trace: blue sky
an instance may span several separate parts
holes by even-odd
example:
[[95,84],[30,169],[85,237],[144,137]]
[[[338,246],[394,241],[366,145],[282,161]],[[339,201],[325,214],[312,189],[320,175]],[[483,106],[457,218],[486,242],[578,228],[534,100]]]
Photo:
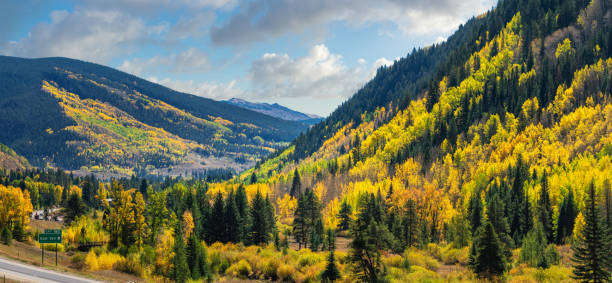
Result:
[[300,111],[326,116],[371,78],[380,66],[392,64],[396,58],[404,57],[413,48],[442,41],[470,17],[483,13],[495,4],[492,0],[262,0],[242,1],[230,0],[21,0],[0,2],[0,54],[32,58],[55,56],[69,57],[111,66],[178,90],[219,100],[235,97],[260,102],[276,102]]

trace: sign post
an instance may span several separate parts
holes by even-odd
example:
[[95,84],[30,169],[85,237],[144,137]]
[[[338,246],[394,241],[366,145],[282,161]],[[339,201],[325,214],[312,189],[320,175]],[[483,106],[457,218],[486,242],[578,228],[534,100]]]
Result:
[[55,243],[56,245],[55,254],[56,252],[56,267],[58,263],[58,246],[57,244],[62,242],[62,231],[59,229],[45,229],[45,233],[39,234],[38,240],[41,245],[41,262],[43,266],[44,264],[44,244],[51,243],[51,244]]

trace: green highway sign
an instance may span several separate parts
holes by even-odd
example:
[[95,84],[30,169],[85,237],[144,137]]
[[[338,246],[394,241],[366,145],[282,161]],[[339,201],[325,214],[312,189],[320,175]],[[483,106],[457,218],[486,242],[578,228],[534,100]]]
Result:
[[44,244],[60,243],[62,242],[62,238],[61,234],[49,234],[43,233],[45,234],[39,234],[39,243]]
[[44,234],[60,234],[62,233],[61,229],[45,229],[44,232]]

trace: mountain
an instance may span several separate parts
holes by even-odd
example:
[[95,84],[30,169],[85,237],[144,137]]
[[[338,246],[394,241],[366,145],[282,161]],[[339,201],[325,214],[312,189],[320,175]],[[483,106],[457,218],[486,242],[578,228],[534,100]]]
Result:
[[21,170],[26,169],[31,167],[28,162],[24,157],[17,155],[15,151],[8,147],[0,143],[0,168],[4,169],[13,170]]
[[290,141],[308,127],[302,123],[283,120],[229,104],[172,90],[117,70],[96,64],[65,58],[28,59],[0,56],[0,114],[0,141],[28,159],[32,165],[43,167],[55,167],[86,172],[110,172],[124,175],[133,173],[171,175],[185,174],[212,168],[230,167],[240,170],[248,167],[257,160]]
[[294,121],[299,121],[311,125],[319,122],[324,119],[317,115],[311,114],[307,114],[296,111],[283,106],[276,103],[272,104],[266,103],[259,103],[251,102],[241,99],[235,98],[223,101],[223,102],[254,111],[268,115],[274,117],[285,120]]
[[[599,193],[610,188],[612,172],[612,6],[608,0],[541,1],[537,0],[502,0],[493,10],[470,20],[445,42],[411,52],[391,66],[379,69],[375,77],[326,119],[296,138],[290,146],[273,154],[239,177],[245,184],[257,179],[258,190],[266,190],[277,199],[280,208],[296,204],[289,196],[297,172],[301,191],[310,188],[323,200],[326,225],[335,226],[342,202],[354,209],[366,193],[373,193],[391,211],[402,213],[409,198],[416,202],[419,217],[425,221],[425,241],[436,241],[449,236],[445,230],[456,216],[466,217],[476,201],[485,207],[499,206],[510,227],[508,233],[518,244],[528,230],[518,224],[536,214],[528,211],[521,220],[514,211],[529,201],[529,209],[539,207],[540,192],[546,188],[555,212],[571,190],[579,207],[583,207],[584,195],[592,182]],[[292,214],[278,216],[286,223],[291,223]]]

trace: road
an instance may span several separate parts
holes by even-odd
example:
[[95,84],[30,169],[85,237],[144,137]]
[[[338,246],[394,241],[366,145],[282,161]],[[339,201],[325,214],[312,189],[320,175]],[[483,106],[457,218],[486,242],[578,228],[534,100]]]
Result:
[[97,281],[64,273],[52,271],[20,263],[2,258],[0,258],[0,275],[5,274],[7,278],[14,279],[20,281],[32,282],[51,283],[100,283]]

